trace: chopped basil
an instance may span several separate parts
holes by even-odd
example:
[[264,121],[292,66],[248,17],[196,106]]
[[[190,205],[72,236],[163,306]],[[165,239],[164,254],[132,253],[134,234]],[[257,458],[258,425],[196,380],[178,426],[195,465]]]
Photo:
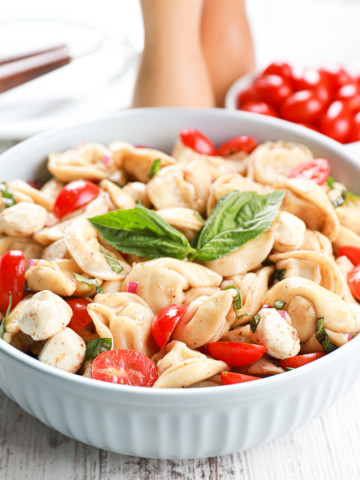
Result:
[[239,315],[238,311],[242,308],[243,305],[242,300],[242,291],[234,285],[230,285],[230,286],[225,287],[224,290],[233,289],[235,289],[237,293],[233,300],[233,308],[237,318],[240,318]]
[[285,193],[284,189],[272,192],[266,195],[261,195],[254,191],[242,192],[235,190],[220,198],[208,219],[192,241],[192,246],[198,251],[190,257],[197,260],[206,261],[210,261],[224,256],[238,249],[251,240],[270,229],[272,223],[278,212]]
[[6,208],[10,207],[16,204],[13,193],[11,191],[8,187],[6,183],[7,182],[0,182],[0,191],[2,195],[3,200]]
[[285,371],[289,371],[294,370],[296,369],[292,367],[286,367]]
[[277,310],[282,310],[286,303],[286,302],[280,300],[276,300],[274,304],[274,308]]
[[334,180],[332,176],[329,176],[327,180],[327,185],[328,185],[330,189],[334,189]]
[[280,270],[276,270],[273,275],[273,281],[277,280],[282,281],[285,277],[286,273],[286,269],[282,269]]
[[100,250],[103,254],[107,262],[110,266],[113,272],[114,272],[117,274],[121,273],[123,271],[123,267],[120,265],[119,261],[112,256],[106,249],[101,246],[100,245]]
[[121,252],[147,258],[148,260],[163,257],[170,257],[182,260],[194,251],[185,236],[163,219],[155,212],[144,207],[136,207],[132,209],[114,211],[109,213],[88,219],[105,241]]
[[124,186],[125,185],[123,185],[118,182],[114,180],[110,180],[111,182],[117,186],[122,189]]
[[83,283],[89,286],[95,287],[96,289],[96,293],[98,294],[102,294],[103,292],[103,290],[96,279],[90,279],[83,276],[79,274],[74,272],[75,277],[78,282]]
[[111,350],[112,346],[112,339],[110,338],[100,338],[98,339],[94,339],[89,341],[86,345],[86,351],[84,361],[85,361],[96,358],[100,353]]
[[250,327],[252,332],[254,333],[257,327],[260,320],[260,316],[258,312],[258,314],[254,316],[252,316],[252,320],[250,322]]
[[334,208],[337,208],[345,203],[346,195],[346,191],[344,191],[335,199],[331,200],[332,205],[333,203]]
[[12,292],[9,292],[9,302],[7,310],[3,319],[0,325],[0,340],[1,338],[2,340],[5,327],[5,324],[8,316],[11,310],[12,302]]
[[147,174],[149,178],[153,178],[160,169],[161,167],[161,159],[155,159],[149,169],[148,174]]
[[323,349],[326,353],[329,353],[337,349],[338,347],[331,342],[327,333],[324,327],[324,317],[321,317],[316,320],[316,327],[315,334],[316,338],[321,345],[322,345]]
[[357,195],[347,190],[343,193],[343,194],[345,198],[345,203],[354,203],[359,204],[360,202],[360,196]]
[[274,265],[274,262],[269,259],[269,255],[262,263],[262,266],[269,266]]

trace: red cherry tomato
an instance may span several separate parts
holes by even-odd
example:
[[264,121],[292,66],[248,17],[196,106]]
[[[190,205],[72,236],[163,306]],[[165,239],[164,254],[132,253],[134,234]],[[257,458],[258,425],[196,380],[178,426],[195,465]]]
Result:
[[335,99],[344,101],[348,106],[352,112],[359,112],[360,108],[360,93],[358,85],[354,84],[349,84],[342,86],[339,90]]
[[224,157],[240,152],[251,153],[257,146],[257,141],[253,137],[246,135],[241,135],[230,139],[226,141],[219,146],[217,150],[217,154]]
[[323,158],[319,158],[304,162],[303,162],[295,167],[288,175],[288,178],[301,178],[308,179],[313,181],[319,185],[322,185],[326,181],[330,174],[330,166],[327,159]]
[[346,142],[350,135],[352,131],[353,124],[353,120],[351,112],[348,106],[344,102],[340,101],[334,101],[329,107],[322,118],[320,124],[320,131],[324,134],[342,143]]
[[292,75],[292,68],[288,63],[284,62],[273,62],[266,67],[262,74],[263,75],[277,75],[289,81],[291,79]]
[[318,128],[314,125],[309,123],[301,122],[297,124],[300,125],[318,132]]
[[315,352],[317,353],[312,353],[308,354],[300,355],[288,358],[284,360],[280,360],[280,365],[285,371],[286,369],[287,368],[297,368],[307,364],[322,357],[327,354],[324,352]]
[[256,78],[253,85],[256,93],[260,100],[270,104],[275,107],[279,106],[292,92],[292,89],[288,81],[281,77],[277,75],[261,75],[260,77]]
[[360,247],[352,246],[342,246],[344,247],[340,247],[337,253],[338,258],[339,257],[341,256],[345,256],[354,264],[352,265],[356,266],[360,264]]
[[352,129],[350,135],[348,139],[348,142],[353,142],[360,141],[360,112],[358,112],[353,118],[353,124]]
[[76,180],[65,185],[59,193],[56,198],[53,209],[54,214],[60,218],[86,205],[95,199],[100,194],[100,189],[92,182],[84,180]]
[[358,300],[360,300],[360,265],[356,265],[354,269],[349,272],[347,276],[347,282],[350,290],[354,297]]
[[9,250],[0,257],[0,309],[3,314],[5,314],[9,305],[10,291],[12,294],[12,302],[11,307],[12,309],[19,303],[23,296],[25,283],[26,260],[23,252],[19,250]]
[[147,357],[141,353],[136,351],[123,349],[117,349],[104,352],[98,355],[93,362],[91,373],[93,379],[119,384],[146,387],[152,387],[158,377],[158,372],[154,363]]
[[72,317],[69,324],[67,326],[77,332],[79,331],[92,322],[90,315],[88,314],[87,307],[91,302],[85,299],[81,298],[71,298],[66,301],[71,308],[73,313]]
[[282,104],[281,109],[281,114],[284,119],[297,123],[302,122],[310,122],[308,123],[316,122],[324,111],[325,106],[315,91],[307,90],[303,90],[294,93],[287,98]]
[[222,372],[221,373],[221,380],[223,385],[228,385],[247,382],[260,379],[260,377],[253,376],[242,374],[232,372],[224,371]]
[[292,83],[294,87],[295,91],[310,90],[315,91],[318,95],[319,99],[324,103],[329,103],[331,94],[331,89],[327,79],[324,74],[315,69],[309,68],[302,70],[293,70]]
[[259,100],[256,94],[255,89],[253,85],[251,85],[251,86],[241,91],[237,96],[237,108],[240,109],[240,108],[244,103],[255,100]]
[[275,109],[270,105],[264,102],[258,101],[249,101],[241,106],[240,110],[265,115],[274,117],[278,117],[278,115]]
[[161,348],[167,343],[180,320],[181,320],[187,311],[189,306],[182,304],[174,304],[163,308],[156,314],[152,322],[152,326],[151,327],[154,340],[158,347]]
[[214,145],[210,139],[202,133],[196,129],[192,128],[188,128],[183,130],[178,134],[184,146],[188,147],[196,152],[200,154],[212,156],[216,156],[216,149]]
[[207,345],[207,349],[210,355],[217,360],[221,360],[228,364],[231,367],[240,367],[249,365],[257,361],[266,353],[266,346],[245,343],[229,342],[213,342],[208,344]]
[[335,92],[342,86],[346,84],[351,83],[353,80],[349,73],[344,69],[344,67],[339,64],[335,63],[330,63],[319,69],[319,72],[324,75],[332,89]]

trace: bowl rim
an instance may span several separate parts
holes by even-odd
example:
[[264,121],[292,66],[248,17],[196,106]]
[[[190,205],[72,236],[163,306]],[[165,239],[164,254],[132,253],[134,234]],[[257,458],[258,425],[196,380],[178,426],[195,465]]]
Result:
[[[76,386],[100,394],[105,393],[119,395],[128,395],[137,397],[141,392],[141,399],[147,399],[157,398],[165,400],[173,398],[207,400],[211,391],[211,399],[226,403],[234,399],[233,395],[251,397],[257,397],[266,392],[287,390],[311,377],[311,374],[317,371],[329,372],[332,364],[345,355],[349,355],[352,350],[359,348],[360,334],[341,347],[317,360],[297,369],[281,374],[263,378],[261,382],[247,382],[240,384],[228,385],[223,388],[206,387],[196,388],[148,388],[116,384],[95,380],[61,370],[43,363],[16,349],[0,338],[0,356],[4,355],[10,360],[27,369],[30,374],[41,376],[50,381],[62,381],[65,386],[71,387]],[[174,115],[180,112],[201,117],[206,116],[218,118],[229,117],[245,119],[264,127],[273,125],[277,126],[289,134],[301,134],[316,142],[323,144],[335,154],[345,158],[347,163],[351,164],[360,171],[360,166],[343,145],[319,133],[298,125],[280,119],[233,110],[219,109],[200,109],[181,107],[153,107],[132,109],[95,117],[89,120],[46,131],[19,143],[0,156],[0,167],[14,155],[53,137],[60,136],[76,127],[82,129],[97,123],[108,122],[118,118],[133,116]]]

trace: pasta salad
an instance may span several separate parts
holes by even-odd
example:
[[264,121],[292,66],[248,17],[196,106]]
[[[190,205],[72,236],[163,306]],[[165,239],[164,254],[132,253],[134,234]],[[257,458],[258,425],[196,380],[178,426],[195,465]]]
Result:
[[232,138],[217,147],[201,132],[190,127],[180,132],[170,155],[153,148],[116,141],[107,146],[96,143],[82,143],[69,151],[49,154],[48,169],[52,178],[44,184],[14,180],[0,183],[0,339],[46,364],[72,373],[107,382],[157,388],[175,388],[217,386],[252,381],[300,367],[329,353],[350,341],[360,330],[360,198],[331,177],[328,159],[316,158],[306,146],[279,140],[260,144],[247,134]]

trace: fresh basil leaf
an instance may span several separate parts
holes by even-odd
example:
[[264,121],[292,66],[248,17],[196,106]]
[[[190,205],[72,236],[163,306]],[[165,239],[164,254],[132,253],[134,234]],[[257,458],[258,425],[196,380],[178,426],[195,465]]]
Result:
[[329,176],[327,180],[327,185],[328,185],[330,189],[334,189],[334,180],[332,176]]
[[0,182],[0,191],[2,195],[3,200],[5,205],[5,208],[8,208],[16,204],[16,202],[13,194],[6,184],[6,182]]
[[338,347],[331,342],[327,333],[324,327],[324,317],[321,317],[316,320],[316,327],[315,334],[316,338],[323,348],[326,353],[329,353],[337,349]]
[[3,319],[0,325],[0,339],[4,338],[3,337],[5,326],[6,321],[9,314],[11,310],[12,304],[12,292],[9,292],[9,302],[7,310]]
[[105,241],[121,252],[129,254],[135,254],[141,257],[145,257],[149,260],[161,257],[170,257],[178,259],[183,259],[191,253],[195,252],[184,235],[164,220],[155,212],[144,207],[136,207],[133,209],[119,210],[88,219]]
[[233,300],[233,307],[236,317],[239,318],[239,314],[238,311],[242,308],[243,304],[242,292],[239,288],[234,285],[230,285],[226,287],[222,290],[235,289],[237,293]]
[[95,287],[96,289],[96,293],[98,294],[102,294],[103,292],[103,290],[96,279],[90,279],[83,276],[79,274],[74,272],[74,274],[78,282],[83,283],[89,286]]
[[100,245],[100,250],[103,254],[107,262],[110,266],[113,272],[117,274],[121,273],[123,271],[123,267],[120,265],[119,261],[112,256],[106,249],[101,246]]
[[161,167],[161,159],[155,159],[149,169],[148,174],[147,174],[149,178],[153,178],[160,169]]
[[275,270],[274,274],[273,275],[273,281],[277,280],[282,281],[285,277],[286,273],[286,269],[283,269],[279,270]]
[[282,310],[286,303],[286,302],[280,300],[276,300],[274,304],[274,308],[277,310]]
[[250,322],[250,327],[252,332],[254,333],[257,327],[260,320],[260,316],[258,312],[258,314],[254,316],[252,316],[252,320]]
[[84,361],[85,361],[96,358],[99,354],[103,353],[103,352],[111,350],[112,346],[112,339],[110,338],[100,338],[98,339],[94,339],[89,341],[86,345],[86,351]]
[[238,249],[251,240],[268,230],[271,226],[274,219],[277,215],[285,193],[284,189],[272,192],[266,195],[261,195],[254,191],[242,192],[235,190],[220,198],[210,216],[193,240],[192,245],[198,251],[190,257],[202,261],[210,261],[224,256]]
[[345,203],[347,204],[351,203],[356,204],[358,205],[360,202],[360,196],[357,195],[347,190],[344,192],[343,192]]

